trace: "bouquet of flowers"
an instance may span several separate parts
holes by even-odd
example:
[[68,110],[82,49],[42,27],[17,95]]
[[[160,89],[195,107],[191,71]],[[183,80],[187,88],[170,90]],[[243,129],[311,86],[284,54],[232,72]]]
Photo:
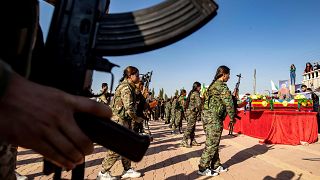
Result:
[[304,107],[312,105],[313,101],[311,99],[307,99],[303,94],[298,94],[293,98],[298,101],[298,107],[299,111],[302,105]]

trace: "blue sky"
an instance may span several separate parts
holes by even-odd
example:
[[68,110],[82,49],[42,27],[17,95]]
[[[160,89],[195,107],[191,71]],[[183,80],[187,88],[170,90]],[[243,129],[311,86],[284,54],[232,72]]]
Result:
[[[143,73],[153,70],[153,76],[150,87],[155,89],[157,95],[160,88],[164,88],[165,93],[171,96],[177,89],[186,88],[188,92],[195,80],[208,85],[212,80],[219,65],[227,65],[231,70],[231,78],[227,84],[232,91],[237,80],[236,74],[242,73],[240,88],[240,93],[253,92],[253,73],[255,68],[257,73],[257,92],[263,93],[267,90],[271,90],[270,79],[277,84],[278,80],[289,79],[289,68],[291,64],[296,64],[297,82],[302,82],[302,75],[306,62],[313,62],[320,61],[320,21],[319,0],[216,0],[219,7],[217,16],[202,28],[179,42],[154,51],[135,55],[116,57],[106,57],[113,63],[120,65],[120,68],[114,68],[115,80],[116,87],[124,69],[128,65],[136,66]],[[132,11],[148,7],[163,1],[157,0],[111,0],[110,13]],[[48,30],[53,8],[41,1],[40,20],[45,35]],[[95,72],[92,89],[97,93],[100,88],[102,82],[110,83],[110,74]]]

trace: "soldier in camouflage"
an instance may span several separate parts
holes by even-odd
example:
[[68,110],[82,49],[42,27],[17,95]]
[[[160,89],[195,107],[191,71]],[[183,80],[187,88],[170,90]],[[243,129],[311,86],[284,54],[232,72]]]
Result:
[[[137,68],[132,66],[128,66],[124,71],[122,79],[121,78],[120,83],[116,89],[113,99],[111,103],[111,107],[113,112],[112,120],[129,129],[133,129],[131,125],[133,121],[138,123],[142,123],[143,119],[137,115],[136,108],[136,93],[135,86],[140,80],[139,76],[139,72]],[[112,167],[116,162],[120,156],[120,155],[112,151],[107,150],[106,157],[102,163],[103,170],[99,172],[97,179],[99,180],[112,179],[116,179],[115,177],[111,176],[110,171]],[[124,168],[124,171],[121,178],[133,178],[140,177],[141,173],[134,171],[131,167],[131,161],[125,157],[121,157],[122,164]]]
[[170,114],[171,108],[171,99],[170,98],[168,99],[167,100],[165,104],[165,124],[169,124],[170,122],[170,116],[171,112]]
[[184,106],[185,102],[186,90],[184,89],[183,88],[180,92],[180,97],[179,95],[175,101],[174,101],[172,105],[174,110],[174,122],[172,124],[172,134],[176,134],[177,133],[176,130],[177,126],[179,128],[179,132],[182,133],[181,124],[182,126],[182,119],[184,116]]
[[231,121],[234,122],[235,120],[235,113],[234,106],[231,93],[226,84],[229,79],[230,73],[230,69],[225,66],[220,66],[217,70],[215,77],[213,81],[206,92],[203,110],[202,115],[202,119],[206,136],[205,148],[201,156],[199,165],[199,169],[198,174],[208,176],[215,176],[222,172],[229,170],[223,167],[220,162],[219,155],[219,150],[218,150],[222,132],[223,128],[223,121],[228,113]]
[[101,90],[100,89],[101,96],[98,97],[97,102],[99,102],[103,103],[107,105],[109,105],[110,101],[109,103],[109,100],[112,95],[112,94],[108,92],[108,84],[106,83],[102,83]]
[[191,147],[191,145],[195,146],[199,146],[200,144],[196,142],[195,137],[195,129],[197,118],[201,108],[201,101],[200,94],[201,84],[198,82],[194,82],[192,89],[189,93],[185,104],[186,113],[187,121],[187,130],[185,131],[183,139],[181,143],[181,146],[186,147]]
[[175,120],[175,111],[176,113],[175,109],[175,105],[177,102],[177,96],[174,96],[172,99],[171,107],[170,112],[170,123],[169,128],[172,128],[174,126]]

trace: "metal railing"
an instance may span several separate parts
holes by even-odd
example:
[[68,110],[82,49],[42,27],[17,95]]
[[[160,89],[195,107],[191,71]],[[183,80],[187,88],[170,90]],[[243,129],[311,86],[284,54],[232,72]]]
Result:
[[319,69],[306,73],[304,73],[303,76],[302,84],[304,84],[308,87],[315,89],[318,89],[316,88],[320,87],[320,69]]

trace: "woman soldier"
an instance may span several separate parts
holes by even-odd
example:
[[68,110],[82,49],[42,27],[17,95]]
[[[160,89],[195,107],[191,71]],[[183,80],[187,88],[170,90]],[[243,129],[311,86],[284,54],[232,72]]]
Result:
[[201,84],[198,82],[194,82],[192,88],[192,89],[189,93],[185,104],[187,123],[187,130],[185,131],[183,139],[181,143],[181,146],[190,148],[192,144],[194,146],[199,146],[200,144],[196,142],[195,137],[195,129],[197,118],[201,109],[201,101],[200,94]]
[[225,119],[227,112],[229,116],[232,123],[235,121],[235,113],[234,106],[231,93],[226,84],[229,79],[230,75],[230,69],[225,66],[220,66],[217,70],[216,74],[213,81],[210,85],[206,93],[202,115],[202,119],[204,128],[206,135],[206,139],[205,146],[204,150],[200,159],[199,169],[198,174],[206,176],[215,176],[222,172],[229,170],[223,167],[220,162],[219,155],[219,150],[218,150],[222,132],[223,128],[223,120]]
[[[132,129],[131,125],[133,121],[139,123],[143,122],[143,118],[137,116],[136,111],[136,99],[135,84],[140,81],[139,74],[139,70],[135,67],[129,66],[123,71],[123,76],[120,81],[120,83],[116,89],[113,99],[111,103],[111,107],[113,112],[112,120],[129,129]],[[102,161],[102,171],[99,172],[97,179],[100,180],[104,180],[108,179],[109,180],[116,179],[115,177],[111,176],[110,171],[111,167],[115,164],[120,155],[112,151],[107,150],[106,154],[106,158]],[[124,157],[121,157],[122,164],[124,168],[124,171],[121,178],[133,178],[140,177],[142,173],[134,171],[131,167],[131,161]]]

